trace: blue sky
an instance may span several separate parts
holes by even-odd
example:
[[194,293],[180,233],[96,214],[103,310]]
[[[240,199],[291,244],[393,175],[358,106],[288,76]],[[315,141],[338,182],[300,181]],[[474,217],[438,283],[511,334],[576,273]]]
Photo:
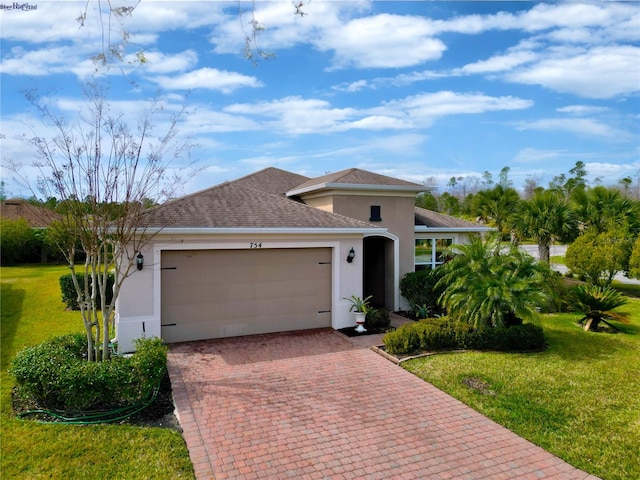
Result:
[[[393,1],[387,2],[310,0],[303,5],[304,16],[296,15],[293,1],[269,1],[252,3],[142,0],[123,26],[130,35],[129,56],[142,49],[147,63],[131,64],[128,57],[116,67],[99,69],[99,78],[110,83],[111,108],[134,126],[151,100],[161,95],[165,113],[155,120],[161,129],[168,114],[187,105],[178,130],[199,145],[190,155],[201,170],[184,185],[185,194],[271,166],[314,177],[353,166],[417,182],[437,182],[441,193],[450,177],[478,178],[488,170],[496,180],[502,167],[510,167],[510,178],[518,188],[529,177],[545,187],[554,175],[568,172],[578,160],[584,162],[591,179],[600,178],[604,184],[615,184],[621,177],[640,177],[640,2],[513,2]],[[27,195],[5,167],[10,162],[24,162],[24,174],[34,177],[29,165],[34,154],[20,138],[34,124],[39,135],[47,132],[19,91],[35,87],[52,108],[73,122],[84,107],[80,87],[96,73],[90,57],[101,51],[100,2],[89,1],[85,26],[80,29],[76,19],[86,7],[86,2],[38,0],[26,4],[34,9],[0,10],[1,62],[2,175],[9,195]],[[261,49],[276,54],[274,59],[254,64],[243,57],[244,39],[252,14],[264,29],[257,38]],[[111,34],[116,37],[121,27],[112,21]],[[177,161],[173,168],[184,171],[185,164]]]

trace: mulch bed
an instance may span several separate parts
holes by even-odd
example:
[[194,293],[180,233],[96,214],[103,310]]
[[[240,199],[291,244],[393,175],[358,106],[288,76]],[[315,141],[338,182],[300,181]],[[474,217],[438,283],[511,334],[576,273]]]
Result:
[[354,337],[371,335],[387,333],[391,329],[394,327],[388,327],[383,329],[367,328],[366,332],[359,333],[354,329],[357,327],[348,327],[346,328],[338,329],[338,331],[345,335],[349,337]]

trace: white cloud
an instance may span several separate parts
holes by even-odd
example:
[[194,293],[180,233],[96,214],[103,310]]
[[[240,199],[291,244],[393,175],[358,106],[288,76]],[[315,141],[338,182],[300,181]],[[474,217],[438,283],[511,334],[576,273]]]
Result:
[[567,155],[567,152],[563,150],[542,150],[534,148],[526,148],[518,151],[514,158],[514,162],[522,164],[530,164],[528,163],[537,164],[544,163],[561,158]]
[[262,102],[255,104],[239,104],[231,105],[225,108],[225,112],[252,115],[263,118],[265,125],[275,129],[281,133],[287,135],[328,132],[337,129],[343,130],[344,126],[342,124],[352,118],[356,112],[352,109],[333,108],[329,103],[323,100],[311,99],[304,99],[300,97],[288,97],[270,102]]
[[261,118],[265,125],[287,134],[326,133],[353,130],[399,130],[428,128],[438,118],[451,115],[468,114],[478,114],[489,111],[511,110],[528,108],[532,105],[531,101],[508,96],[502,97],[493,97],[482,94],[461,94],[449,91],[444,91],[431,94],[424,94],[391,101],[369,108],[336,108],[325,100],[288,97],[279,100],[254,104],[234,104],[225,108],[225,112]]
[[320,49],[334,51],[334,68],[395,68],[411,66],[438,59],[447,48],[444,42],[430,35],[430,21],[421,17],[382,14],[352,20],[325,33]]
[[441,92],[411,96],[399,101],[389,102],[388,106],[396,106],[408,112],[411,117],[417,119],[434,118],[451,115],[462,114],[477,114],[489,111],[509,110],[526,109],[533,105],[532,101],[510,96],[494,97],[478,93],[458,93],[450,91],[441,91]]
[[343,126],[346,129],[381,130],[390,130],[407,128],[411,128],[410,122],[395,117],[378,115],[372,115],[352,122]]
[[587,105],[568,105],[568,106],[557,108],[556,111],[562,113],[566,113],[574,115],[585,115],[597,113],[602,113],[611,110],[607,107],[602,107]]
[[594,99],[607,99],[640,91],[640,48],[633,46],[607,46],[605,47],[596,47],[578,54],[560,52],[552,57],[506,75],[506,79],[512,82],[541,85],[556,91]]
[[182,90],[199,89],[218,90],[224,93],[230,93],[239,88],[244,87],[256,88],[262,86],[262,83],[254,77],[247,76],[239,73],[219,70],[205,67],[200,69],[188,72],[178,76],[173,77],[163,76],[153,77],[152,80],[158,83],[163,88],[169,90]]
[[516,127],[522,130],[531,130],[552,131],[556,132],[560,131],[564,131],[583,136],[598,137],[613,141],[626,141],[633,137],[626,132],[611,127],[603,123],[587,118],[548,118],[520,124]]
[[539,56],[536,52],[528,51],[514,51],[504,55],[498,55],[485,60],[480,61],[465,65],[461,70],[462,73],[469,74],[487,73],[508,71],[514,68],[524,64],[530,63],[536,60]]
[[[193,50],[187,50],[174,54],[166,54],[162,52],[154,50],[144,52],[145,63],[143,65],[145,73],[162,74],[185,71],[192,68],[197,64],[198,58],[198,54]],[[133,55],[129,60],[134,63],[136,60]]]

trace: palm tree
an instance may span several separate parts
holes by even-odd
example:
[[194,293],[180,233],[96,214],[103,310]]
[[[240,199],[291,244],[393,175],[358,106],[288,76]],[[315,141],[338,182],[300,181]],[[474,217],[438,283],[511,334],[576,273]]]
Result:
[[482,190],[475,195],[472,205],[473,213],[484,221],[493,222],[501,235],[509,234],[509,219],[515,211],[520,199],[516,190],[499,184],[492,189],[488,190]]
[[521,237],[531,238],[537,243],[540,261],[549,264],[550,254],[550,246],[554,241],[571,238],[577,233],[577,225],[573,212],[564,197],[552,190],[545,190],[536,193],[531,199],[521,202],[519,208],[512,221],[512,226]]
[[530,256],[515,247],[511,247],[506,251],[500,249],[499,242],[495,240],[484,242],[479,237],[472,240],[469,244],[452,247],[453,258],[441,267],[443,276],[436,286],[446,288],[439,300],[450,316],[478,328],[493,327],[505,327],[522,323],[522,320],[535,320],[538,316],[537,308],[546,303],[549,295],[547,279],[549,271],[547,266],[537,262]]
[[597,186],[586,190],[581,190],[575,193],[572,198],[573,207],[577,218],[586,228],[599,233],[609,230],[612,226],[627,225],[631,232],[637,232],[640,228],[640,203],[624,196],[617,190],[601,186]]
[[627,303],[626,298],[618,291],[608,286],[601,286],[589,284],[576,286],[573,290],[573,307],[585,315],[579,322],[584,325],[584,330],[596,331],[601,321],[605,323],[615,329],[615,327],[605,320],[613,318],[612,310]]

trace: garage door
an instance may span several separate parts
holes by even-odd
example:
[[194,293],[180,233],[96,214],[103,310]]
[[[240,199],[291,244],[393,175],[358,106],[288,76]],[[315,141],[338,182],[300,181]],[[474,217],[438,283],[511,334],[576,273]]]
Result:
[[161,269],[161,310],[162,338],[168,342],[175,342],[324,327],[331,327],[331,248],[264,249],[246,250],[217,250],[163,251]]

